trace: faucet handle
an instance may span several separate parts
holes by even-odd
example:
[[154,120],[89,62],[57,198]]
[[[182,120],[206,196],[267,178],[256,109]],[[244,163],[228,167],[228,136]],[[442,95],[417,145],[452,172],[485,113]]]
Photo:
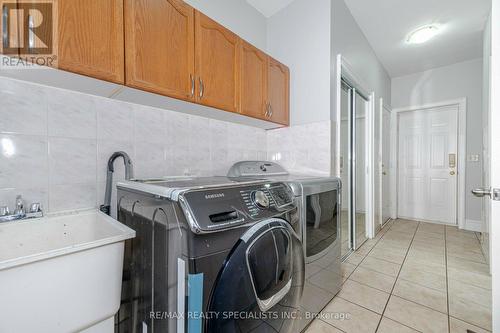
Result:
[[36,213],[40,211],[41,211],[41,204],[37,202],[33,203],[32,203],[30,207],[30,213]]
[[18,195],[16,198],[16,207],[14,213],[15,214],[23,214],[24,212],[24,203],[23,199],[21,195]]
[[0,209],[0,216],[6,216],[10,215],[10,211],[8,206],[1,206]]

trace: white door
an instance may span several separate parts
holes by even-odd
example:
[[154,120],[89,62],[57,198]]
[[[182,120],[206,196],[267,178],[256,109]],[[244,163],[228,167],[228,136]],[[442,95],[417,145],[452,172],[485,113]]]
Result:
[[390,126],[391,122],[391,111],[384,107],[382,109],[382,130],[381,137],[382,171],[381,195],[382,207],[382,225],[389,220],[391,215],[391,196],[390,175],[391,169],[390,165],[391,153],[391,145],[390,140],[391,134],[391,130]]
[[457,159],[458,105],[400,113],[399,119],[399,149],[398,153],[399,159],[398,198],[398,217],[426,221],[432,221],[450,224],[457,224],[456,212],[457,198]]

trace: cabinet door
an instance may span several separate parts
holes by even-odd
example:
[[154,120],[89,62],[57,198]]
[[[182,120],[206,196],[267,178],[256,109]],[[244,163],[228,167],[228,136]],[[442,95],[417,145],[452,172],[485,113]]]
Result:
[[196,72],[198,81],[197,98],[198,103],[224,110],[234,112],[238,112],[239,98],[239,80],[240,64],[239,60],[240,56],[239,48],[240,40],[238,36],[214,21],[199,12],[196,12],[196,34],[195,32]]
[[58,67],[64,70],[118,83],[124,83],[124,55],[123,0],[58,0]]
[[271,112],[270,120],[283,125],[289,125],[289,68],[274,59],[270,58],[269,60],[268,89],[268,100],[270,104],[270,114]]
[[258,49],[243,40],[241,46],[241,60],[240,109],[240,113],[249,116],[262,119],[266,119],[268,114],[267,105],[267,96],[268,64],[268,56]]
[[126,59],[127,85],[155,93],[186,100],[191,100],[194,96],[194,9],[180,0],[126,0]]

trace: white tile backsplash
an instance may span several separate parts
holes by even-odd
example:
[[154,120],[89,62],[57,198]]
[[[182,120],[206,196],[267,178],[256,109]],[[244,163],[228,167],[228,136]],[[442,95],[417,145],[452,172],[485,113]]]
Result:
[[49,185],[84,183],[95,183],[97,174],[96,161],[96,141],[89,139],[80,139],[57,137],[49,137]]
[[[103,201],[108,157],[115,151],[125,151],[133,158],[135,177],[157,177],[175,175],[224,175],[233,162],[243,159],[265,159],[267,154],[267,134],[265,130],[176,112],[163,110],[0,77],[0,112],[0,205],[8,204],[12,209],[16,194],[23,194],[27,202],[40,201],[45,209],[51,212],[98,207]],[[123,161],[119,159],[115,164],[114,182],[124,178]]]
[[95,139],[97,132],[97,121],[95,103],[95,97],[57,89],[53,89],[48,96],[48,135],[61,137],[74,138]]
[[[141,178],[186,175],[224,175],[232,164],[241,160],[255,160],[274,159],[293,172],[326,175],[330,174],[331,146],[331,125],[329,121],[267,131],[258,128],[148,107],[0,77],[0,112],[0,205],[8,204],[12,210],[16,194],[22,194],[28,203],[36,201],[51,212],[98,207],[103,201],[108,159],[114,151],[126,151],[133,160],[135,176]],[[124,179],[124,164],[120,159],[115,162],[114,182]]]
[[97,112],[97,140],[107,140],[132,142],[134,138],[134,110],[133,105],[104,98],[96,97],[95,100]]
[[48,151],[47,136],[10,135],[0,134],[0,144],[1,148],[0,163],[0,188],[46,188],[48,183]]
[[38,86],[33,85],[27,89],[25,84],[21,82],[4,79],[0,79],[0,97],[1,105],[0,128],[2,133],[10,133],[32,135],[47,135],[47,95],[45,89]]
[[330,121],[323,121],[314,123],[284,128],[268,131],[267,140],[267,159],[280,163],[288,170],[293,173],[323,176],[329,176],[331,172],[331,163],[332,149],[331,145],[332,125]]

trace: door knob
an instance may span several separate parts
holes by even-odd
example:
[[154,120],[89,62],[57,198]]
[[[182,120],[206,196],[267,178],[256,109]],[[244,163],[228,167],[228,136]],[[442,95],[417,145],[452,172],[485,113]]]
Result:
[[477,188],[472,190],[472,192],[474,195],[478,197],[491,196],[491,192],[492,194],[491,188],[487,187],[483,188]]
[[451,170],[453,171],[450,171],[450,175],[453,175],[451,176],[455,175],[455,171]]
[[387,175],[387,172],[383,171],[385,172],[382,172],[382,175],[385,175],[383,176]]

